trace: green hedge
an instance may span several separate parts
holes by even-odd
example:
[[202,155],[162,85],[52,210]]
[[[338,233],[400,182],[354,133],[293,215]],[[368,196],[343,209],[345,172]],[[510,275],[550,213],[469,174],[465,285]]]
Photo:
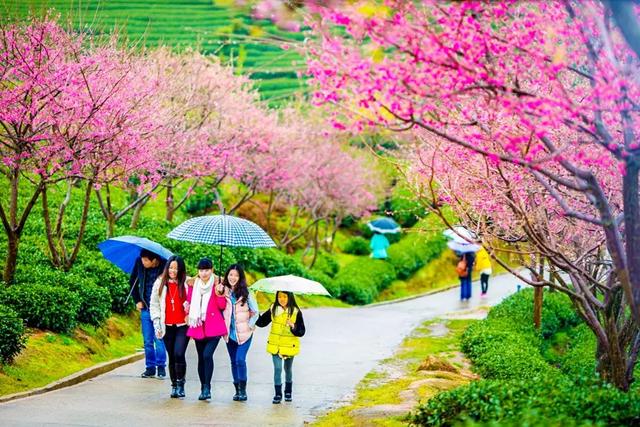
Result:
[[365,238],[358,236],[349,239],[343,244],[341,249],[344,253],[356,255],[367,255],[370,253],[369,242]]
[[398,278],[403,280],[409,277],[418,270],[439,256],[446,247],[446,240],[441,233],[422,234],[414,233],[406,236],[397,243],[390,246],[387,251],[388,255],[388,260],[394,267],[397,273]]
[[32,284],[30,285],[14,285],[9,287],[2,292],[2,301],[16,311],[21,318],[25,320],[28,326],[59,332],[69,332],[76,326],[78,313],[81,305],[81,300],[77,293],[68,290],[63,287],[40,284]]
[[76,320],[80,323],[89,324],[95,326],[100,326],[111,314],[112,299],[108,289],[105,287],[101,287],[96,284],[92,280],[76,274],[69,274],[66,278],[65,282],[60,284],[71,291],[76,293],[80,299],[81,304],[77,314]]
[[25,333],[24,322],[18,315],[16,311],[9,307],[0,304],[0,361],[3,363],[10,363],[20,352],[24,348],[26,340]]
[[[524,419],[527,425],[638,425],[640,421],[640,395],[638,389],[624,393],[598,380],[593,369],[593,342],[564,294],[545,292],[541,332],[532,327],[533,290],[525,290],[510,297],[491,311],[486,319],[469,327],[462,337],[462,349],[472,361],[474,368],[484,379],[456,389],[439,394],[417,408],[411,416],[412,425],[447,426],[465,422],[469,425],[523,425]],[[579,332],[570,334],[577,340],[583,339],[584,343],[576,342],[563,361],[564,367],[548,363],[542,355],[547,345],[545,339],[567,330]]]
[[335,278],[336,285],[340,290],[340,298],[350,304],[367,304],[373,302],[378,293],[385,289],[396,277],[396,272],[393,266],[385,261],[381,260],[366,258],[362,258],[354,261],[342,268]]

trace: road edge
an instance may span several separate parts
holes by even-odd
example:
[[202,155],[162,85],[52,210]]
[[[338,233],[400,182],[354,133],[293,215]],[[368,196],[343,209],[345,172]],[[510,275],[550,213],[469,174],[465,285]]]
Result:
[[3,396],[0,396],[0,404],[2,404],[19,399],[42,394],[81,383],[113,370],[124,365],[137,361],[144,358],[144,352],[137,352],[137,353],[102,363],[89,367],[63,378],[50,383],[44,386],[22,392],[15,393]]

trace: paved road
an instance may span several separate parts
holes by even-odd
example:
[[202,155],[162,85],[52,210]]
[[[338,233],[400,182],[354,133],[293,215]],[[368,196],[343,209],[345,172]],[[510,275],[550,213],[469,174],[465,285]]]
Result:
[[463,311],[483,305],[494,305],[516,291],[517,279],[505,274],[492,279],[489,296],[479,298],[479,283],[473,283],[473,299],[464,303],[459,302],[459,288],[398,303],[358,308],[321,308],[304,310],[307,332],[301,343],[301,354],[294,360],[294,402],[277,405],[271,403],[273,392],[271,357],[265,351],[267,329],[259,329],[254,337],[248,360],[249,371],[248,402],[232,402],[233,388],[226,348],[223,344],[216,349],[213,394],[211,402],[198,402],[199,384],[196,368],[195,346],[191,343],[188,350],[187,397],[183,400],[169,398],[169,380],[142,379],[138,376],[144,369],[144,361],[127,365],[81,384],[49,393],[0,404],[0,426],[183,426],[225,425],[242,426],[300,426],[320,415],[333,405],[349,397],[357,384],[381,359],[391,356],[404,337],[423,321],[454,311]]

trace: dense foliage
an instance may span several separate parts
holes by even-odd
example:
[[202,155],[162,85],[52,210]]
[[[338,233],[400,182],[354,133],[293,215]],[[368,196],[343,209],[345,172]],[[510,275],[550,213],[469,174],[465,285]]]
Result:
[[[636,385],[627,394],[602,381],[596,373],[592,357],[596,347],[593,337],[576,315],[568,298],[560,293],[545,293],[541,331],[536,331],[533,326],[533,292],[526,290],[513,295],[492,310],[486,319],[471,326],[463,336],[463,350],[473,363],[474,368],[484,379],[438,395],[417,408],[411,419],[413,425],[444,426],[469,421],[483,425],[522,425],[524,419],[529,425],[637,425],[640,421],[640,389]],[[566,334],[572,335],[570,340],[556,338]]]

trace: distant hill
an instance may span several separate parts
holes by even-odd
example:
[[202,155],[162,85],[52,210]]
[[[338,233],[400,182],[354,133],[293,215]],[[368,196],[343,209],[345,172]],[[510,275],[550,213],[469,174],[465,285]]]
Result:
[[53,9],[60,13],[63,19],[70,19],[74,26],[80,30],[86,25],[98,32],[109,32],[116,26],[124,30],[132,42],[142,41],[147,46],[167,45],[177,47],[197,47],[203,52],[219,56],[223,61],[232,63],[237,70],[255,80],[262,98],[271,105],[279,105],[296,94],[302,94],[307,90],[304,80],[297,77],[297,71],[304,68],[304,59],[293,49],[281,49],[282,41],[303,41],[304,33],[293,33],[280,30],[269,21],[253,21],[247,11],[225,5],[233,2],[221,0],[59,0],[4,0],[0,5],[0,15],[25,16],[32,12],[39,14],[48,9]]

